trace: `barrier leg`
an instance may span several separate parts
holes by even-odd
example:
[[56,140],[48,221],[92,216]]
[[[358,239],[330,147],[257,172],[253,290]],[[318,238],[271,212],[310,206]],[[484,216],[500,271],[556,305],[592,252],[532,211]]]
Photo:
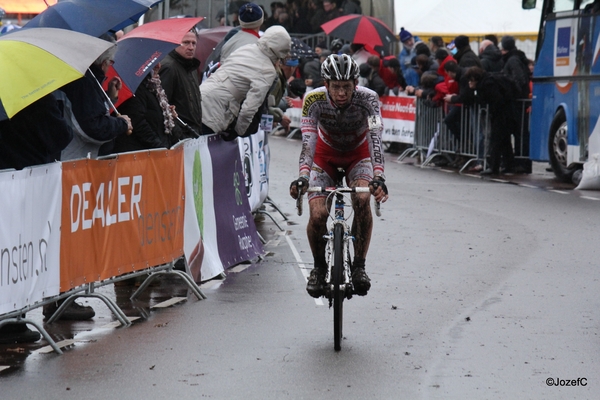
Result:
[[287,221],[288,219],[288,217],[284,214],[276,203],[268,196],[267,197],[264,202],[266,204],[268,204],[273,207],[276,211],[278,211],[284,220]]
[[274,218],[270,213],[265,210],[262,210],[260,209],[256,211],[253,213],[258,214],[264,214],[266,215],[273,221],[280,231],[284,231],[284,230]]
[[177,270],[173,269],[173,263],[170,263],[170,265],[167,269],[160,271],[151,273],[144,281],[136,291],[131,295],[130,300],[135,300],[150,284],[153,280],[157,278],[161,275],[177,275],[183,279],[189,288],[198,299],[199,300],[207,299],[199,287],[188,274],[182,271]]
[[28,324],[33,325],[44,338],[57,354],[62,355],[63,353],[54,340],[50,336],[41,324],[33,320],[25,318],[13,318],[0,321],[0,328],[4,325],[19,323],[24,323]]

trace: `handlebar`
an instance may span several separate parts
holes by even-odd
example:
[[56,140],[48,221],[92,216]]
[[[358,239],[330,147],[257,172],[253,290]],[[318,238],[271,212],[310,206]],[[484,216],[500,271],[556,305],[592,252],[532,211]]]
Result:
[[[307,192],[330,193],[370,193],[370,187],[352,187],[354,188],[346,187],[322,187],[315,186],[307,188]],[[296,205],[298,215],[301,216],[303,211],[303,194],[299,194]],[[375,210],[377,217],[381,216],[380,202],[376,202],[375,206]]]

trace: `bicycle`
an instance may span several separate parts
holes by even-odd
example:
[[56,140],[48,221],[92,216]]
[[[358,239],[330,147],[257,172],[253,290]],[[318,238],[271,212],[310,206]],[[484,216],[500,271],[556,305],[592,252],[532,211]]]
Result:
[[[309,187],[306,192],[314,192],[329,193],[326,202],[328,206],[330,222],[327,233],[323,238],[327,240],[326,251],[327,271],[325,281],[325,296],[329,301],[329,308],[333,307],[334,317],[334,349],[339,352],[341,348],[343,317],[343,299],[351,299],[354,292],[351,280],[351,268],[352,262],[350,250],[350,243],[356,239],[351,234],[348,222],[353,213],[346,217],[344,210],[346,206],[346,193],[370,193],[369,187],[355,187],[351,188],[343,185],[343,170],[339,170],[339,175],[335,187]],[[297,197],[297,205],[298,215],[302,215],[302,193]],[[380,203],[376,201],[375,210],[377,216],[381,216]],[[335,206],[333,216],[331,210],[331,201],[335,196]]]

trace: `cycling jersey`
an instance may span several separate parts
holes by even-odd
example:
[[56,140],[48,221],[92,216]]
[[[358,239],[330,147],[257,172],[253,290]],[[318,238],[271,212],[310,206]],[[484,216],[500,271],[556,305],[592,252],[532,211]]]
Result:
[[383,128],[381,118],[379,98],[375,92],[366,87],[357,86],[348,106],[340,109],[334,105],[328,94],[326,87],[320,87],[311,91],[305,95],[302,111],[301,127],[303,144],[300,159],[300,175],[309,175],[312,168],[318,141],[327,146],[319,145],[319,153],[327,152],[330,148],[332,154],[360,152],[360,147],[367,143],[374,174],[378,175],[384,172],[384,161],[381,143],[381,135]]

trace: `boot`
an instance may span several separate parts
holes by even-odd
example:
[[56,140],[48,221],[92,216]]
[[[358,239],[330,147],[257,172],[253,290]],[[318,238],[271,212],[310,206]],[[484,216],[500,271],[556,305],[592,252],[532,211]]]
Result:
[[41,336],[39,332],[32,330],[28,328],[26,323],[13,323],[5,325],[0,328],[0,344],[28,343],[36,342],[36,341],[40,340]]
[[[63,312],[59,319],[64,320],[77,320],[79,321],[88,320],[94,317],[95,313],[92,307],[88,306],[83,306],[73,301],[68,308]],[[58,309],[65,300],[64,299],[53,303],[48,304],[43,307],[43,314],[46,319],[50,319]]]
[[325,278],[326,272],[325,268],[314,267],[311,271],[308,280],[306,289],[310,296],[314,298],[318,298],[325,295]]
[[355,258],[352,264],[351,269],[351,275],[354,291],[354,293],[360,296],[365,296],[370,288],[371,287],[370,280],[368,276],[365,271],[365,260]]

